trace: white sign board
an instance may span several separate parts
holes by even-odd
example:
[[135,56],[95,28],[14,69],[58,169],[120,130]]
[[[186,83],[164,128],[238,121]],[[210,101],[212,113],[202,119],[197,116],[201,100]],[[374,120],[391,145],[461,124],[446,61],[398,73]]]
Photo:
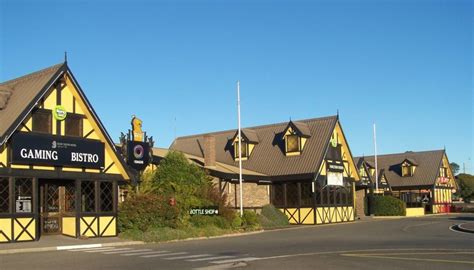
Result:
[[339,172],[332,172],[328,171],[327,174],[327,185],[334,186],[343,186],[343,173]]

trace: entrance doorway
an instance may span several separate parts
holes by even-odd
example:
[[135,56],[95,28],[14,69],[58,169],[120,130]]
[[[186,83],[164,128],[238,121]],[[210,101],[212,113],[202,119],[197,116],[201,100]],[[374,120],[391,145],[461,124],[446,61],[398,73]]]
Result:
[[39,179],[40,195],[40,230],[42,234],[62,234],[62,223],[64,217],[75,217],[75,181],[71,180],[59,180]]

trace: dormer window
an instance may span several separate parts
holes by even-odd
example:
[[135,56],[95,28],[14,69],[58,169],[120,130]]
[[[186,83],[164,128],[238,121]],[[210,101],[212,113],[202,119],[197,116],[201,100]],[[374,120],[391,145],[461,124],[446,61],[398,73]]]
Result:
[[405,159],[401,164],[401,169],[402,177],[409,177],[414,175],[417,165],[417,164],[414,160],[410,159]]
[[441,167],[440,170],[440,177],[448,177],[448,169],[445,167]]
[[248,129],[242,129],[241,132],[241,140],[239,143],[238,136],[238,132],[236,132],[236,133],[232,139],[233,153],[234,160],[239,160],[239,144],[241,148],[241,154],[242,160],[247,160],[250,156],[254,148],[259,141],[257,134],[255,131]]
[[289,134],[291,135],[286,135],[285,141],[286,143],[286,152],[289,153],[301,152],[300,145],[300,138],[298,135],[294,134]]
[[283,138],[285,147],[285,154],[288,156],[298,155],[301,154],[307,139],[311,136],[309,128],[306,123],[298,122],[290,122],[282,134],[284,134]]
[[247,159],[249,151],[248,150],[249,144],[243,140],[241,141],[243,142],[239,143],[237,140],[234,144],[234,158],[237,159],[239,158],[239,153],[238,149],[239,145],[241,145],[241,155],[242,159]]

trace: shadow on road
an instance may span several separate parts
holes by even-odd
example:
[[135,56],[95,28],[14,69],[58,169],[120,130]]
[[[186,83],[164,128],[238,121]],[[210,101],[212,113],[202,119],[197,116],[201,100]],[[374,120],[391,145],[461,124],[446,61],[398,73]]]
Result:
[[456,216],[458,217],[454,217],[450,218],[450,220],[454,220],[467,221],[474,221],[474,216]]

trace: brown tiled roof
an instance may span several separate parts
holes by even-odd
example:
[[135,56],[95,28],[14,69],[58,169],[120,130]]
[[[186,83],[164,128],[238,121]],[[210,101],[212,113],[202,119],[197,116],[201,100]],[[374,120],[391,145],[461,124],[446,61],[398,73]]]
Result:
[[[419,186],[433,186],[439,173],[439,169],[445,150],[435,150],[433,151],[410,152],[382,155],[377,155],[377,162],[378,168],[384,170],[387,181],[392,188],[410,187]],[[406,159],[416,161],[417,166],[413,176],[405,177],[401,177],[401,163]],[[366,156],[364,157],[355,157],[356,164],[359,164],[361,158],[373,163],[375,162],[374,156]]]
[[[228,165],[217,161],[215,167],[211,169],[211,175],[218,175],[220,174],[229,176],[234,179],[238,179],[239,171],[238,166]],[[255,180],[265,180],[266,175],[253,171],[243,169],[242,172],[244,179],[252,178]],[[162,159],[172,150],[161,148],[153,148],[152,150],[154,158],[154,163],[156,159]],[[197,165],[204,168],[204,158],[184,153],[185,157]]]
[[305,137],[309,137],[311,136],[311,132],[309,127],[306,123],[298,121],[292,121],[292,123],[300,133],[301,136]]
[[0,145],[8,134],[6,134],[29,106],[31,102],[34,102],[38,94],[46,87],[48,83],[52,81],[64,64],[58,64],[47,68],[21,77],[1,83],[0,84]]
[[[244,169],[270,176],[301,175],[306,174],[314,174],[324,158],[325,152],[332,133],[338,120],[337,116],[328,116],[330,117],[317,118],[298,121],[308,127],[308,131],[313,135],[308,139],[301,154],[297,156],[285,156],[284,149],[283,133],[288,126],[288,122],[254,127],[249,128],[257,134],[259,142],[254,148],[249,158],[242,162]],[[235,136],[236,130],[232,130],[189,136],[177,138],[169,148],[202,158],[203,156],[203,139],[204,135],[213,135],[215,138],[216,152],[216,161],[225,164],[233,166],[238,166],[238,162],[233,160],[232,138]]]

